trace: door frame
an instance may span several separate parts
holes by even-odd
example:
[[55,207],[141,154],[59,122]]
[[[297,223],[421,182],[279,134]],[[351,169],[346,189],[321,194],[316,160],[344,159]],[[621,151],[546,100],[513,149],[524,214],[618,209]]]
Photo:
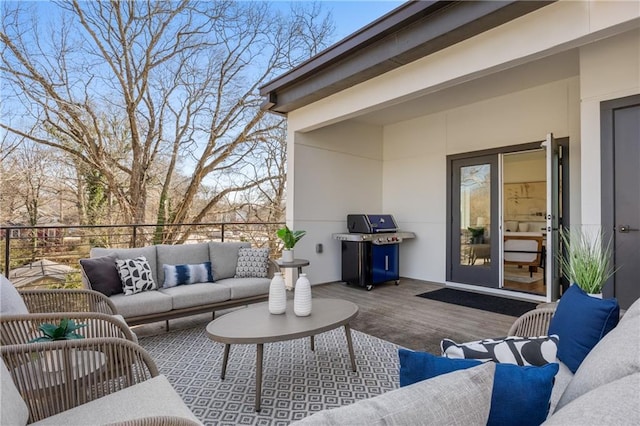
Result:
[[[540,149],[544,140],[537,141],[458,154],[449,155],[446,157],[447,165],[446,200],[446,212],[447,216],[446,229],[446,266],[445,281],[454,284],[459,284],[466,286],[464,283],[458,283],[452,280],[452,271],[454,258],[453,253],[452,231],[453,219],[452,209],[453,181],[453,162],[456,160],[493,155],[505,154],[523,151],[535,150]],[[559,221],[560,228],[569,226],[570,211],[570,191],[569,136],[563,136],[555,138],[557,143],[563,147],[563,151],[561,180],[562,190],[560,203],[562,204],[562,209]],[[514,293],[510,290],[504,290],[501,288],[474,286],[475,287],[488,289],[493,288],[501,294],[505,294]],[[561,277],[561,288],[566,286],[564,277]],[[555,299],[558,295],[551,295],[551,300]],[[549,301],[549,296],[544,296],[545,300]]]
[[[640,104],[640,95],[630,95],[622,98],[601,102],[600,106],[601,146],[601,225],[604,231],[612,231],[614,238],[614,251],[615,249],[615,221],[614,192],[615,188],[614,173],[614,123],[613,118],[614,114],[614,110]],[[603,289],[603,297],[614,297],[615,283],[615,274],[608,279]],[[615,265],[615,252],[612,251],[611,265]]]

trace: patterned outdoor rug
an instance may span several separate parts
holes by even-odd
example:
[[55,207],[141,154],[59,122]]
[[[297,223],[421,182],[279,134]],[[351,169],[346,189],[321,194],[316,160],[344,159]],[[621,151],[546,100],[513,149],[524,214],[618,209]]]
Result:
[[352,372],[343,327],[316,336],[315,353],[310,350],[308,338],[264,345],[262,408],[258,414],[254,409],[256,345],[232,345],[225,380],[219,378],[224,345],[212,341],[206,336],[204,326],[190,329],[172,331],[165,334],[140,338],[140,344],[151,353],[159,368],[197,417],[207,425],[286,425],[323,409],[342,406],[398,388],[398,345],[352,330],[357,372]]

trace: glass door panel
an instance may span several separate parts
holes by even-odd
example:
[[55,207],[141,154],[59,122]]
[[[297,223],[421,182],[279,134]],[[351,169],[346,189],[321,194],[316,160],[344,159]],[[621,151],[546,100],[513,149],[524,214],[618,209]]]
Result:
[[497,155],[491,155],[474,158],[457,160],[452,161],[452,185],[451,214],[452,218],[451,235],[451,266],[450,281],[493,287],[498,287],[498,262],[496,261],[498,253],[497,236],[497,208],[498,204],[497,189],[498,176]]

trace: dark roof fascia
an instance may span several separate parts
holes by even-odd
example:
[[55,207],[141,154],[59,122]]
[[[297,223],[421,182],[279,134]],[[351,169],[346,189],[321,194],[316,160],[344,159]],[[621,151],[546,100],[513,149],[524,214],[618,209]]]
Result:
[[380,75],[510,21],[556,1],[492,1],[412,1],[404,4],[303,63],[261,87],[260,94],[265,97],[262,109],[277,113],[284,114]]

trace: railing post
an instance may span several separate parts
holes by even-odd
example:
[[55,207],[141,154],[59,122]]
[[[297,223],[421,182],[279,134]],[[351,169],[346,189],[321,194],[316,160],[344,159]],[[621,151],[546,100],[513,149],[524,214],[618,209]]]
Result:
[[224,222],[221,226],[221,242],[224,242],[225,238],[225,226]]
[[132,235],[133,241],[133,247],[137,247],[137,226],[135,225],[133,225]]
[[5,275],[8,280],[10,269],[10,247],[11,229],[5,229]]

